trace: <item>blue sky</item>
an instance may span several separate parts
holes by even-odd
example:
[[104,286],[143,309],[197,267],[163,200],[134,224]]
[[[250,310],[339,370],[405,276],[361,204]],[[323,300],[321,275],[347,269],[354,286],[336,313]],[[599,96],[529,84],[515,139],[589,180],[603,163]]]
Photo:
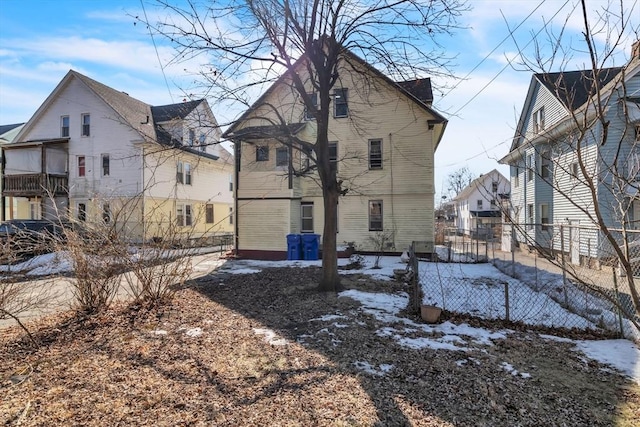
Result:
[[[73,69],[150,104],[159,105],[182,101],[193,81],[192,71],[194,63],[166,65],[171,57],[172,49],[163,39],[155,38],[157,50],[145,27],[135,23],[134,16],[143,16],[142,3],[138,0],[0,0],[0,124],[26,122],[67,72]],[[445,189],[448,174],[465,166],[476,176],[496,168],[508,176],[508,170],[496,162],[507,153],[531,78],[532,72],[506,62],[516,56],[517,46],[524,47],[531,55],[533,51],[532,37],[542,29],[558,32],[562,23],[566,20],[565,46],[573,47],[568,69],[579,69],[587,61],[580,49],[585,45],[580,40],[581,23],[576,0],[469,0],[473,10],[464,15],[462,24],[469,28],[458,31],[452,38],[441,39],[449,53],[457,56],[455,74],[466,79],[455,82],[455,90],[445,90],[445,96],[436,93],[434,106],[451,120],[436,156],[436,203]],[[631,44],[637,37],[628,33],[608,66],[623,66],[629,58]],[[623,0],[624,7],[635,21],[632,26],[637,28],[640,21],[640,0]],[[608,5],[607,1],[589,0],[594,23],[597,11]],[[221,123],[239,112],[217,110],[211,101],[215,113]],[[146,11],[151,22],[159,11],[145,0]],[[535,36],[541,41],[545,35],[544,31]]]

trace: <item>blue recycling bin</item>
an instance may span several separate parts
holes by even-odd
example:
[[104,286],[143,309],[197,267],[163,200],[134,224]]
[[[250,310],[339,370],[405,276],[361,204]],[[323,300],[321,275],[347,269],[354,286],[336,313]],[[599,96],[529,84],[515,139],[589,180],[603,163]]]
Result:
[[316,234],[303,234],[302,237],[303,259],[306,260],[319,260],[319,241],[320,235]]
[[301,236],[298,234],[290,234],[286,236],[287,238],[287,260],[301,260]]

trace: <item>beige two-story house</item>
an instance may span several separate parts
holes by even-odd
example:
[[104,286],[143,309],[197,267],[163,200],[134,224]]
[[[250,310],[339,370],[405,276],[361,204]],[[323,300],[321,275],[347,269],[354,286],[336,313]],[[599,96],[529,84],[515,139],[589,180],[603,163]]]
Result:
[[[152,106],[72,70],[67,74],[11,142],[0,145],[4,159],[2,171],[2,211],[8,215],[7,219],[64,219],[81,222],[98,222],[114,224],[132,240],[145,240],[163,235],[168,227],[173,227],[177,233],[197,237],[234,231],[229,214],[233,205],[233,156],[219,145],[220,129],[205,99],[161,106]],[[30,205],[28,213],[12,210],[20,202]]]
[[[402,82],[394,82],[354,55],[346,53],[339,70],[339,78],[332,91],[332,109],[329,126],[330,157],[344,192],[338,203],[338,229],[337,242],[352,243],[360,252],[377,251],[376,243],[382,234],[386,236],[384,248],[385,252],[399,252],[408,248],[413,241],[434,242],[434,154],[448,121],[433,109],[431,84],[429,78]],[[324,226],[322,192],[317,174],[306,153],[294,144],[283,142],[282,133],[314,144],[316,136],[316,123],[291,84],[290,76],[285,73],[261,97],[223,136],[234,142],[236,162],[236,248],[239,256],[275,259],[287,257],[287,234],[321,234]],[[298,74],[304,78],[304,57],[297,64]],[[308,94],[317,101],[317,96],[307,78]]]

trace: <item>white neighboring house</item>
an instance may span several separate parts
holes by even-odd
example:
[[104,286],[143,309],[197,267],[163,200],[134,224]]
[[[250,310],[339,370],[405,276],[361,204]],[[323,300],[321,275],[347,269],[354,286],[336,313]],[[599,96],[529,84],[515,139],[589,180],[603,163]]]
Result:
[[[18,123],[16,124],[0,125],[0,145],[3,144],[12,142],[15,138],[24,125],[24,123]],[[2,213],[0,211],[0,219],[5,217],[9,218],[11,214],[16,213],[20,210],[19,204],[18,206],[13,204],[9,206],[6,206]],[[2,192],[2,179],[0,179],[0,195]],[[2,164],[2,150],[0,150],[0,164]]]
[[458,234],[470,235],[474,237],[491,237],[493,233],[491,230],[502,223],[503,206],[510,196],[510,181],[495,169],[490,172],[482,175],[474,180],[453,199],[456,209],[455,224]]
[[[154,107],[74,71],[70,70],[22,129],[11,143],[0,144],[4,159],[2,171],[2,213],[16,199],[28,201],[31,208],[26,218],[54,218],[67,215],[79,221],[122,221],[135,239],[151,239],[166,225],[176,225],[179,232],[195,233],[197,237],[234,230],[229,216],[233,205],[233,156],[219,145],[220,130],[206,100],[200,100]],[[10,211],[6,219],[15,218]]]

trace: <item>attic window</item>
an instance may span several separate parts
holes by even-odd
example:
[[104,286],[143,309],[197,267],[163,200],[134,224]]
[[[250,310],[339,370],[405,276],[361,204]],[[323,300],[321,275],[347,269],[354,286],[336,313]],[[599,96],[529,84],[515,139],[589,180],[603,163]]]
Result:
[[348,117],[348,89],[344,88],[339,89],[335,89],[333,94],[334,100],[334,117],[338,118],[343,117]]
[[[305,120],[314,120],[315,118],[315,111],[310,111],[305,106],[304,116]],[[317,109],[317,100],[318,98],[317,93],[313,92],[315,93],[309,93],[308,96],[310,97],[312,105]]]
[[545,115],[544,106],[543,106],[534,113],[533,117],[534,133],[539,133],[545,129]]

